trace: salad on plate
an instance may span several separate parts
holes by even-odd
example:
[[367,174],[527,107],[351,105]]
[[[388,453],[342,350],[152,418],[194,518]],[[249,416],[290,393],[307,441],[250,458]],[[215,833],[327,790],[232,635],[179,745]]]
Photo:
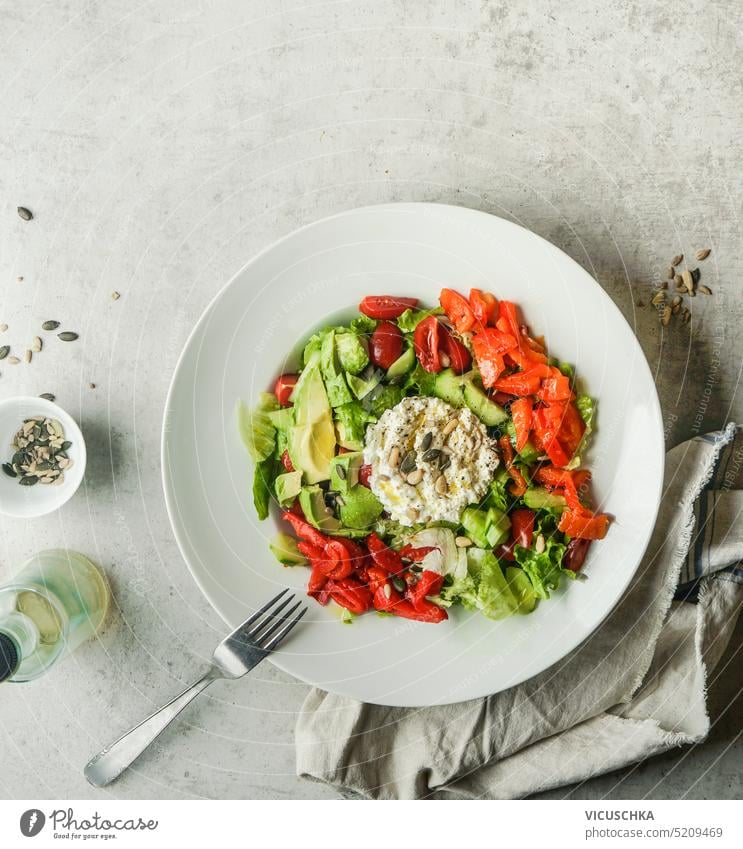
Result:
[[577,577],[592,541],[605,538],[611,519],[590,507],[590,472],[580,466],[596,416],[596,401],[580,392],[573,367],[549,357],[543,337],[532,336],[514,304],[475,288],[467,296],[445,287],[435,308],[425,308],[417,299],[383,295],[364,297],[353,321],[324,328],[306,341],[297,372],[279,375],[273,393],[263,393],[255,410],[238,404],[240,434],[255,464],[253,499],[259,520],[267,518],[271,502],[278,504],[285,528],[269,546],[281,565],[309,567],[308,594],[324,605],[331,602],[342,608],[345,621],[369,611],[432,623],[447,620],[448,610],[459,605],[494,619],[532,612],[564,579]]

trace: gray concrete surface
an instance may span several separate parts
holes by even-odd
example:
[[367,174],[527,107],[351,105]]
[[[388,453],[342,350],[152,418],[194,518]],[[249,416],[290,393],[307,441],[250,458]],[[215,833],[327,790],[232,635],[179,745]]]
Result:
[[[734,1],[666,0],[651,3],[531,2],[360,0],[162,0],[141,4],[118,0],[0,4],[0,292],[0,321],[11,325],[3,340],[23,349],[42,320],[55,317],[81,333],[81,342],[64,346],[52,340],[30,366],[0,363],[1,394],[52,392],[83,423],[90,450],[89,474],[79,495],[58,514],[40,523],[0,519],[0,579],[42,546],[65,544],[87,552],[108,569],[115,592],[115,610],[104,633],[35,685],[4,686],[0,694],[0,797],[95,798],[80,770],[89,755],[192,677],[222,627],[182,565],[168,523],[160,487],[158,443],[164,397],[178,353],[206,303],[254,252],[301,224],[343,209],[382,201],[424,199],[468,205],[519,221],[559,245],[595,275],[635,328],[658,381],[669,445],[743,415],[737,388],[741,363],[741,216],[743,86],[739,62],[743,8]],[[265,664],[245,683],[216,686],[136,769],[102,796],[136,798],[333,797],[335,792],[294,777],[291,727],[306,688]],[[552,796],[730,797],[740,790],[740,663],[734,653],[710,693],[716,722],[710,741]],[[672,255],[707,245],[714,249],[702,271],[715,296],[695,298],[692,324],[662,333],[653,310],[637,307]],[[19,203],[34,210],[35,220],[23,223],[14,212]]]

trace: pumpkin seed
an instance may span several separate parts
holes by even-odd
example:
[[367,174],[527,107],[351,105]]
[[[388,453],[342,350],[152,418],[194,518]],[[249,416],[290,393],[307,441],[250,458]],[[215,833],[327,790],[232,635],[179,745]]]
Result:
[[17,211],[18,215],[25,221],[29,221],[33,219],[33,213],[27,208],[22,206],[18,206]]
[[60,322],[53,320],[48,320],[42,323],[42,329],[45,331],[51,331],[56,329],[60,326]]
[[410,450],[404,457],[400,465],[400,470],[402,474],[408,474],[416,469],[416,454],[414,450]]
[[19,480],[19,484],[23,486],[31,486],[35,485],[38,481],[38,477],[34,475],[25,475]]
[[441,457],[438,464],[439,470],[443,471],[451,465],[451,459],[449,455],[442,452]]
[[433,433],[428,431],[423,438],[421,443],[420,450],[423,452],[427,452],[431,445],[433,438]]
[[392,583],[394,587],[398,592],[402,593],[406,590],[406,585],[404,581],[396,576],[392,578]]
[[11,464],[6,462],[2,464],[2,468],[6,475],[13,478],[17,478],[17,475],[13,468]]
[[339,479],[343,481],[347,480],[347,474],[346,469],[343,465],[337,464],[336,467],[336,472]]
[[441,453],[440,449],[432,448],[425,452],[422,457],[423,461],[428,462],[434,462],[440,457]]
[[674,267],[678,266],[683,260],[683,254],[679,254],[679,255],[674,256],[672,260],[671,261],[671,265]]
[[55,396],[51,393],[42,393],[39,397],[48,401],[53,402],[55,401]]
[[694,284],[696,285],[698,282],[700,278],[701,274],[700,270],[698,267],[691,270],[691,276]]
[[701,249],[696,252],[695,257],[697,261],[703,261],[709,256],[711,252],[710,247],[705,249]]
[[8,355],[10,351],[10,346],[6,345],[0,347],[0,360],[1,360],[5,359]]
[[60,333],[59,332],[58,337],[61,341],[67,342],[76,341],[79,337],[77,333],[69,331],[64,331]]

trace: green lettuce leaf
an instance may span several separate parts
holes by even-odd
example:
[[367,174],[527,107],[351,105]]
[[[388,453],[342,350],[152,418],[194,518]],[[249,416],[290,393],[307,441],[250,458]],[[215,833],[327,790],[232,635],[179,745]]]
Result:
[[423,396],[433,396],[436,375],[428,372],[422,368],[419,362],[416,362],[415,368],[407,375],[403,388],[406,390],[411,390],[416,394]]
[[335,408],[334,413],[340,444],[353,450],[363,450],[366,428],[367,424],[375,420],[374,418],[360,402],[355,400]]
[[276,457],[271,456],[256,464],[254,471],[252,491],[255,508],[259,520],[264,520],[268,515],[270,502],[272,497],[274,481],[279,472],[284,467]]
[[443,308],[437,307],[435,308],[426,310],[412,309],[407,309],[398,317],[397,322],[399,328],[405,333],[413,332],[417,326],[422,320],[431,315],[444,315]]
[[350,328],[354,333],[365,335],[370,335],[375,329],[377,325],[377,321],[376,320],[364,315],[360,315],[350,322]]
[[548,599],[552,591],[558,588],[562,575],[567,571],[562,568],[562,560],[566,547],[559,534],[545,536],[545,550],[538,554],[534,548],[526,549],[517,545],[514,549],[514,558],[527,575],[537,596],[542,599]]
[[569,469],[574,469],[580,467],[582,455],[586,452],[594,427],[597,403],[595,399],[585,394],[580,394],[576,399],[575,404],[585,424],[585,430],[577,449],[571,461],[567,467]]
[[364,405],[374,418],[379,418],[385,410],[392,408],[401,401],[404,396],[404,390],[399,386],[391,384],[377,386],[368,397],[365,398]]
[[278,401],[272,393],[261,393],[256,410],[250,411],[242,401],[238,402],[237,410],[238,430],[242,440],[254,463],[258,463],[264,460],[274,452],[276,443],[276,431],[268,413],[279,408]]

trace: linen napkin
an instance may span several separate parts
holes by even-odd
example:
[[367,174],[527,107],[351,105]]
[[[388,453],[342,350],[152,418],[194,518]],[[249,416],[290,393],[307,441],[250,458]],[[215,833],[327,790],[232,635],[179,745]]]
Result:
[[656,527],[641,566],[619,605],[592,636],[556,665],[520,685],[490,697],[447,706],[419,709],[389,708],[365,704],[314,689],[304,703],[296,728],[297,775],[331,784],[348,795],[385,799],[416,798],[517,798],[610,771],[679,745],[703,740],[710,726],[705,697],[706,680],[728,643],[743,602],[743,524],[735,524],[743,509],[743,489],[734,489],[743,460],[743,440],[735,439],[739,428],[731,423],[722,431],[696,437],[670,450],[666,455],[664,493]]

